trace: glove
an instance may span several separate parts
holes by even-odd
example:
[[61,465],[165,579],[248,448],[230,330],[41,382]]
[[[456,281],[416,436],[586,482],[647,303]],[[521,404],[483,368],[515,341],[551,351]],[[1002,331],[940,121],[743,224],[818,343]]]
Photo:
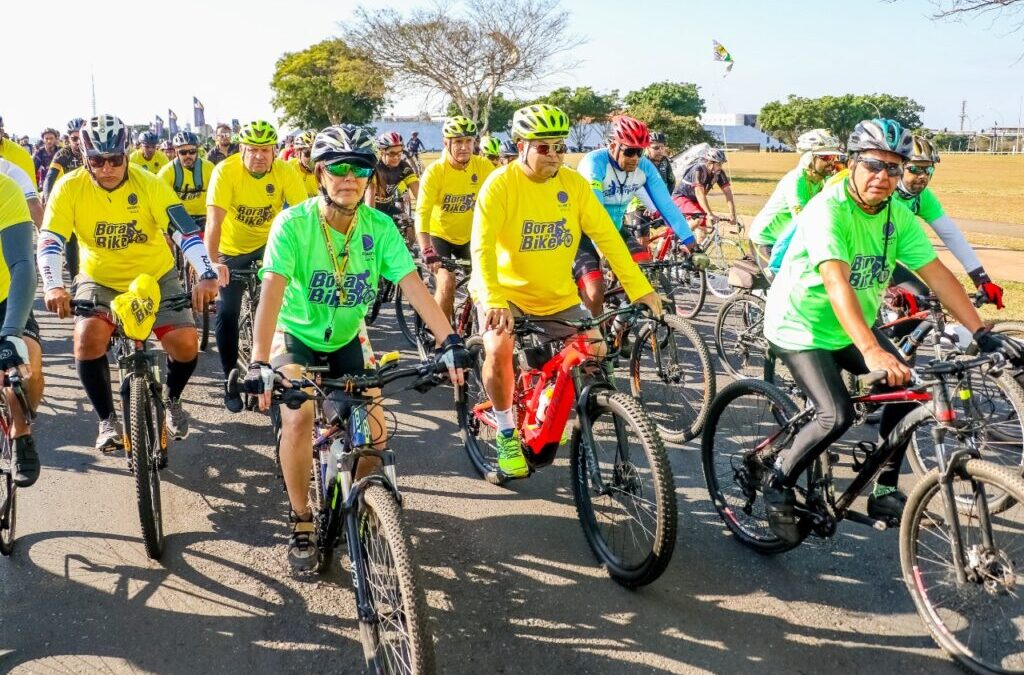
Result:
[[0,370],[5,371],[16,367],[20,365],[28,363],[29,359],[27,347],[24,341],[20,336],[10,335],[0,339]]
[[990,328],[984,327],[974,333],[973,337],[981,352],[986,353],[1000,352],[1015,364],[1020,364],[1024,359],[1024,345],[1006,335],[992,332]]
[[992,281],[983,268],[979,268],[968,273],[970,277],[980,291],[985,295],[987,303],[995,304],[998,310],[1004,309],[1003,296],[1003,289]]
[[276,375],[269,363],[264,362],[254,361],[249,364],[246,376],[243,383],[243,389],[247,394],[258,395],[263,393],[272,389]]
[[429,265],[430,264],[441,262],[441,258],[438,255],[434,247],[430,246],[423,249],[421,253],[421,257],[424,263]]
[[466,348],[462,337],[452,332],[437,349],[435,353],[435,358],[449,369],[456,368],[468,368],[472,366],[471,356]]
[[891,287],[886,290],[886,300],[893,309],[904,312],[908,316],[918,313],[920,310],[917,296],[905,289],[898,287]]

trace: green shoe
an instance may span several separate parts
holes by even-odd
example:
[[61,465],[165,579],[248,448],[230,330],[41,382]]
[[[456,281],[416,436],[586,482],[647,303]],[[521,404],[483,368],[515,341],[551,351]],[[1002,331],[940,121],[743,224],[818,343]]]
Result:
[[521,446],[519,434],[517,430],[510,432],[498,432],[496,438],[499,469],[505,474],[513,478],[521,478],[528,475],[529,469]]

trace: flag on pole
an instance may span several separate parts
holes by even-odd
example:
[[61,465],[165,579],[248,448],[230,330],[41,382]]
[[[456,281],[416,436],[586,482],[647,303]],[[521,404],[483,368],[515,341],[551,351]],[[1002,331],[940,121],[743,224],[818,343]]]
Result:
[[194,124],[195,128],[201,131],[205,125],[205,119],[204,106],[198,98],[194,96],[193,98],[194,114]]
[[716,40],[713,40],[713,57],[715,61],[723,62],[727,63],[725,72],[726,76],[730,72],[733,67],[734,63],[732,56],[724,46]]
[[177,114],[172,110],[168,108],[168,117],[169,135],[173,136],[178,133]]
[[155,128],[154,130],[158,137],[162,135],[164,127],[164,122],[160,116],[155,116]]

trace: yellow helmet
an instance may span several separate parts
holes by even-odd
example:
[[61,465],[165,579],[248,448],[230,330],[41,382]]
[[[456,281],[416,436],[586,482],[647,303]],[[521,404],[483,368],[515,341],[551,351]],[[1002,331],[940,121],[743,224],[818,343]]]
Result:
[[467,117],[460,115],[448,117],[443,126],[442,132],[443,137],[447,139],[454,138],[471,137],[477,134],[477,124]]

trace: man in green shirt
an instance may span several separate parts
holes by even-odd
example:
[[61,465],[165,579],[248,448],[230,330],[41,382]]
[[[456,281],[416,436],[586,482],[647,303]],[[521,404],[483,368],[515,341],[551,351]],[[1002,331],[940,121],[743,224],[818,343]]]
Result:
[[[795,234],[778,275],[768,294],[765,315],[765,337],[817,411],[813,420],[799,431],[790,447],[779,454],[774,470],[765,475],[763,490],[771,528],[782,540],[799,542],[793,487],[798,477],[814,459],[849,428],[853,420],[853,407],[841,374],[843,370],[856,374],[885,370],[890,388],[907,384],[911,374],[893,344],[870,329],[897,260],[923,278],[954,317],[973,333],[981,351],[1018,351],[1016,346],[985,328],[959,282],[938,258],[910,210],[891,199],[912,149],[911,134],[893,120],[875,119],[859,122],[849,138],[850,170],[831,179],[795,221]],[[895,453],[881,473],[867,505],[870,516],[891,521],[900,517],[906,498],[896,487],[905,447]],[[879,425],[880,438],[885,438],[915,404],[886,404]]]
[[[389,217],[361,202],[377,162],[372,135],[350,124],[326,128],[315,137],[311,157],[321,194],[278,214],[271,227],[263,259],[261,294],[257,312],[252,357],[245,380],[246,392],[259,395],[261,410],[269,407],[272,385],[277,373],[294,380],[302,375],[302,367],[327,365],[329,379],[359,373],[375,364],[362,321],[376,294],[381,276],[397,284],[435,336],[448,336],[439,347],[439,358],[448,364],[453,382],[462,383],[461,366],[469,362],[462,342],[420,278],[400,232]],[[308,570],[316,565],[316,537],[308,496],[312,458],[313,406],[309,401],[297,411],[281,406],[280,464],[291,504],[293,528],[288,549],[288,559],[295,570]],[[374,445],[386,445],[385,411],[379,404],[368,409]],[[360,472],[373,468],[371,463],[360,462]]]

